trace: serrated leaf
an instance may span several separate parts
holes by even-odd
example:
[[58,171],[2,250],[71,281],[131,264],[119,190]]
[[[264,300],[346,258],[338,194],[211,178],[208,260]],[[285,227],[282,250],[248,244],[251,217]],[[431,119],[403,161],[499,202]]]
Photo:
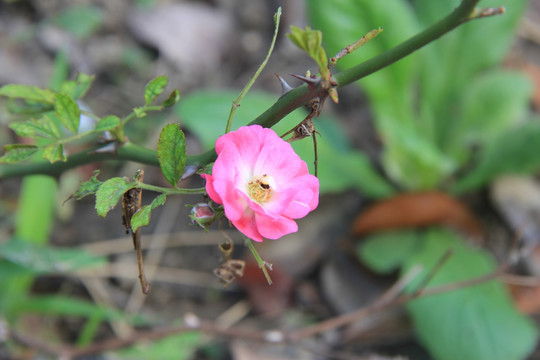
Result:
[[[532,322],[516,311],[506,288],[496,279],[476,285],[418,299],[407,303],[406,307],[414,322],[415,329],[421,341],[437,360],[476,360],[480,359],[501,360],[523,360],[535,347],[538,334]],[[496,270],[497,266],[492,258],[482,249],[473,249],[465,245],[463,240],[450,231],[435,229],[426,234],[423,240],[422,250],[409,258],[403,270],[405,274],[414,266],[421,265],[425,271],[407,287],[407,291],[414,291],[422,279],[449,248],[454,249],[451,257],[438,269],[429,282],[427,288],[449,284],[488,274]]]
[[117,116],[113,115],[109,115],[99,120],[99,121],[96,125],[95,130],[100,132],[103,131],[110,130],[114,129],[118,127],[120,123],[120,119]]
[[482,186],[495,177],[502,174],[523,174],[532,173],[540,169],[540,130],[540,122],[537,120],[506,132],[487,144],[481,151],[476,166],[467,174],[460,179],[450,190],[454,193],[461,193]]
[[186,147],[184,134],[178,124],[168,124],[161,131],[157,147],[157,152],[158,158],[162,172],[166,180],[175,188],[184,171],[186,163]]
[[21,122],[14,122],[9,124],[9,126],[18,136],[23,137],[27,137],[34,138],[38,137],[58,139],[60,135],[55,123],[50,119],[52,118],[44,116],[38,119],[31,119],[27,121]]
[[96,199],[95,208],[99,216],[104,217],[108,214],[107,213],[115,207],[122,196],[127,190],[134,188],[137,185],[125,178],[116,177],[108,180],[101,184],[101,185],[96,193]]
[[33,145],[15,144],[11,144],[4,146],[4,155],[0,159],[0,163],[16,163],[24,160],[31,156],[38,151],[37,147]]
[[148,83],[145,88],[144,95],[146,105],[148,105],[154,101],[154,99],[162,93],[167,85],[168,79],[166,75],[162,75],[155,78]]
[[83,73],[79,73],[75,81],[72,80],[63,82],[60,86],[59,92],[66,94],[73,98],[73,99],[77,100],[83,97],[91,86],[96,76],[87,75]]
[[38,87],[34,86],[30,86],[17,84],[8,84],[0,87],[0,96],[5,96],[9,98],[16,99],[22,99],[35,102],[49,104],[53,104],[55,101],[55,94],[53,91],[46,89],[42,89]]
[[286,35],[290,40],[301,49],[305,51],[311,58],[315,60],[323,77],[328,73],[327,66],[328,64],[326,52],[322,46],[322,32],[318,30],[314,30],[307,26],[303,30],[295,26],[291,26],[291,33]]
[[81,184],[76,192],[69,196],[69,197],[66,201],[73,198],[79,200],[83,198],[88,195],[95,194],[98,190],[102,183],[97,178],[101,170],[95,170],[92,177],[88,180],[82,183]]
[[131,219],[131,227],[133,232],[135,232],[142,226],[147,226],[150,221],[150,216],[152,211],[159,206],[165,205],[166,198],[166,194],[162,194],[154,199],[150,205],[146,205],[142,207],[139,211],[134,214]]
[[411,256],[418,250],[419,240],[417,231],[404,231],[389,231],[377,233],[369,236],[361,241],[357,248],[357,255],[370,269],[378,273],[387,274],[399,269],[407,259]]
[[175,105],[180,99],[180,94],[178,90],[179,89],[174,89],[169,96],[162,104],[163,107],[169,107]]
[[43,103],[39,103],[31,101],[21,100],[23,101],[17,101],[12,99],[8,104],[7,110],[13,114],[34,115],[34,116],[54,110],[54,106],[51,104]]
[[296,46],[305,51],[306,51],[307,47],[306,41],[305,38],[305,31],[293,25],[291,25],[291,33],[285,35],[296,45]]
[[64,153],[64,148],[63,144],[55,143],[56,144],[51,144],[47,146],[43,149],[43,152],[42,157],[52,163],[60,161],[67,161],[67,158]]
[[69,96],[58,92],[55,96],[55,114],[61,123],[70,131],[76,134],[78,130],[80,119],[80,110],[76,102]]

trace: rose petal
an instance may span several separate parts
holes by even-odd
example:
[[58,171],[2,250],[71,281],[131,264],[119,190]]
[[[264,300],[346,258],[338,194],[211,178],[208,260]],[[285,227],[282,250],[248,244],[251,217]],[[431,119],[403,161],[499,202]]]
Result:
[[230,132],[220,137],[216,142],[216,151],[219,155],[223,149],[230,148],[232,144],[237,150],[240,157],[243,163],[252,168],[258,155],[260,149],[264,144],[261,140],[263,129],[260,125],[255,125],[253,126],[244,126],[233,132]]
[[[265,145],[261,150],[256,162],[253,170],[254,174],[259,175],[269,174],[273,177],[277,184],[285,184],[300,173],[303,175],[309,173],[306,165],[304,170],[301,164],[305,164],[293,150],[288,143],[284,142],[283,144],[279,144],[279,146],[272,144]],[[302,174],[302,170],[306,171]]]
[[219,204],[223,204],[223,203],[220,196],[219,195],[215,190],[213,184],[214,180],[212,176],[213,175],[205,174],[201,174],[201,177],[206,180],[206,190],[210,198],[215,202]]
[[[263,237],[275,239],[298,230],[297,223],[292,219],[301,218],[318,205],[319,183],[317,178],[309,174],[307,164],[295,153],[290,144],[281,139],[273,130],[257,125],[243,127],[220,137],[216,143],[217,156],[211,175],[204,175],[208,194],[215,201],[223,205],[225,215],[243,234],[256,241],[263,241]],[[269,201],[258,203],[249,197],[249,182],[266,175],[273,194]]]
[[246,236],[251,239],[258,242],[262,242],[263,240],[262,236],[256,224],[255,215],[248,207],[245,211],[240,218],[234,221],[231,221],[236,228]]
[[277,239],[285,235],[298,231],[298,227],[295,221],[285,217],[281,217],[275,220],[270,218],[266,216],[262,216],[259,214],[255,214],[255,218],[256,226],[261,235],[266,238],[271,239]]
[[294,179],[291,183],[291,188],[298,189],[295,193],[294,198],[289,204],[288,208],[283,213],[283,215],[294,219],[302,218],[307,215],[310,211],[313,211],[318,205],[319,181],[314,175],[305,175]]

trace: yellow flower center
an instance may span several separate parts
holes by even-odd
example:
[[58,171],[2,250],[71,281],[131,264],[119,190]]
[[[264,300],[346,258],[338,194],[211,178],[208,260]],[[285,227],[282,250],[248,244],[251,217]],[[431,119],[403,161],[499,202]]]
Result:
[[248,194],[252,200],[257,201],[260,205],[270,200],[272,196],[272,189],[269,183],[271,178],[266,174],[262,176],[254,176],[248,184]]

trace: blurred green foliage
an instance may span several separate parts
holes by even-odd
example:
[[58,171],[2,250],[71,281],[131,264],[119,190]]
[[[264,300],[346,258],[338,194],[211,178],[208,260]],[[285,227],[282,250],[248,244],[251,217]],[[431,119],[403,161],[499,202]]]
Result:
[[52,17],[48,20],[53,24],[62,28],[80,39],[84,39],[93,35],[102,25],[104,21],[104,15],[101,9],[97,7],[89,5],[73,5]]
[[[408,302],[406,307],[413,320],[417,334],[436,359],[445,360],[475,360],[479,359],[510,360],[524,359],[536,346],[538,331],[530,320],[518,313],[506,288],[500,281],[492,279],[475,285],[421,298]],[[493,258],[481,249],[474,249],[464,244],[459,236],[447,230],[433,228],[423,232],[410,232],[396,231],[373,235],[358,246],[359,257],[374,270],[380,273],[387,273],[400,269],[402,276],[420,265],[423,272],[407,285],[406,292],[413,294],[447,251],[452,251],[452,255],[435,273],[423,289],[452,284],[493,273],[498,266]]]
[[[369,98],[377,131],[383,141],[382,164],[387,175],[405,191],[443,189],[457,194],[484,186],[497,176],[506,173],[532,173],[540,169],[540,121],[529,117],[528,106],[533,86],[523,74],[502,68],[502,63],[508,51],[519,19],[526,5],[526,1],[481,1],[482,6],[508,5],[506,14],[466,24],[414,54],[358,82]],[[535,347],[538,333],[532,323],[516,311],[507,290],[498,280],[413,301],[406,305],[420,340],[437,360],[522,359]],[[308,7],[312,25],[324,32],[323,41],[330,53],[336,53],[370,29],[383,25],[385,30],[382,35],[340,62],[339,66],[348,67],[394,46],[441,18],[458,5],[460,1],[400,0],[378,1],[354,0],[336,2],[309,0]],[[386,274],[401,268],[402,275],[419,264],[426,275],[446,250],[453,249],[451,257],[434,275],[427,287],[453,283],[495,271],[495,262],[485,250],[472,250],[458,235],[440,229],[425,232],[395,231],[370,235],[359,247],[358,257],[374,271]],[[407,288],[412,292],[418,284],[418,279]]]
[[[372,167],[366,155],[357,150],[353,149],[344,131],[339,125],[337,119],[323,114],[317,120],[317,131],[321,132],[317,137],[320,192],[338,192],[352,188],[359,189],[376,198],[390,196],[394,191]],[[205,150],[213,148],[216,138],[224,133],[223,121],[226,117],[230,109],[232,101],[237,96],[237,91],[233,90],[195,92],[185,96],[176,108],[181,124],[199,138]],[[275,101],[275,94],[251,91],[243,101],[241,107],[237,110],[232,129],[236,129],[242,125],[246,125],[260,114],[262,110],[270,107]],[[300,157],[307,162],[311,172],[313,172],[314,148],[311,137],[300,141],[296,141],[291,144]],[[305,110],[299,109],[290,114],[272,128],[280,135],[285,133],[302,121],[306,115]]]
[[[510,46],[516,27],[527,1],[490,0],[481,2],[482,6],[508,6],[504,15],[474,21],[462,26],[412,55],[358,82],[369,98],[377,130],[383,142],[382,164],[388,176],[406,190],[422,190],[440,188],[460,192],[483,186],[502,172],[530,172],[540,168],[540,159],[531,156],[524,158],[523,153],[540,151],[540,138],[531,142],[530,131],[538,132],[540,121],[528,118],[528,104],[532,89],[531,83],[524,75],[501,67]],[[310,0],[308,4],[309,16],[313,25],[324,32],[323,42],[330,54],[336,53],[346,45],[353,42],[369,30],[383,25],[385,32],[358,51],[345,58],[337,65],[346,68],[391,48],[449,13],[461,1],[391,0],[382,2],[363,0],[332,2],[321,0]],[[494,156],[500,143],[511,141],[514,153],[501,159],[496,171],[478,166]],[[466,168],[472,173],[456,176]],[[509,130],[515,135],[506,139]],[[529,123],[527,129],[520,130],[525,123]]]

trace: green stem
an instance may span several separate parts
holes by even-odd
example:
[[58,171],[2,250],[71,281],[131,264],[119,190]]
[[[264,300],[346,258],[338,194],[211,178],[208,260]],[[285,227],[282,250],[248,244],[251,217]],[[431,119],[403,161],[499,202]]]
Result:
[[226,126],[225,133],[227,133],[231,130],[232,122],[236,110],[240,105],[240,103],[252,86],[266,65],[274,48],[277,37],[280,21],[282,11],[280,6],[274,16],[275,28],[273,36],[270,47],[264,60],[259,67],[254,75],[250,79],[235,101],[233,102],[229,115]]
[[354,67],[336,74],[334,78],[338,83],[340,87],[347,85],[371,74],[383,68],[388,66],[430,43],[467,21],[473,19],[469,16],[474,12],[475,7],[479,0],[463,0],[461,4],[454,11],[438,22],[404,42]]
[[151,191],[159,192],[167,195],[182,194],[205,194],[207,190],[203,187],[199,188],[190,188],[192,189],[184,188],[166,188],[152,185],[143,183],[138,183],[137,188],[139,188]]
[[102,119],[100,117],[88,111],[82,110],[80,111],[81,115],[83,115],[87,116],[91,118],[97,122]]
[[[335,74],[334,78],[341,87],[349,84],[373,73],[401,59],[422,47],[428,44],[462,24],[474,18],[470,16],[473,12],[479,0],[463,0],[455,10],[443,19],[406,41],[391,49],[354,67]],[[15,177],[31,174],[42,174],[57,175],[64,171],[77,166],[97,161],[110,160],[124,160],[159,166],[157,156],[154,151],[140,147],[129,142],[118,148],[117,154],[92,154],[87,151],[70,156],[67,162],[50,164],[46,162],[27,164],[0,164],[0,178]],[[257,124],[267,127],[272,127],[292,111],[311,100],[324,94],[325,90],[321,88],[309,89],[305,84],[279,98],[276,103],[253,121],[249,125]],[[197,156],[188,157],[187,165],[203,166],[215,160],[216,156],[214,148],[207,152]],[[130,114],[124,121],[134,115]]]
[[[0,179],[24,176],[30,174],[41,174],[54,176],[58,176],[65,171],[83,165],[103,161],[131,161],[154,166],[159,166],[159,162],[155,151],[140,146],[129,142],[118,147],[116,153],[107,152],[105,153],[94,152],[100,147],[94,147],[78,153],[69,156],[67,162],[59,162],[51,163],[45,160],[37,161],[29,163],[11,164],[0,164]],[[215,160],[216,156],[215,151],[213,150],[199,155],[187,157],[187,165],[199,167],[203,166]]]
[[245,240],[245,244],[250,250],[256,260],[259,267],[262,270],[269,285],[272,285],[272,281],[267,271],[267,263],[263,260],[262,259],[256,250],[252,242],[252,240],[244,236]]

